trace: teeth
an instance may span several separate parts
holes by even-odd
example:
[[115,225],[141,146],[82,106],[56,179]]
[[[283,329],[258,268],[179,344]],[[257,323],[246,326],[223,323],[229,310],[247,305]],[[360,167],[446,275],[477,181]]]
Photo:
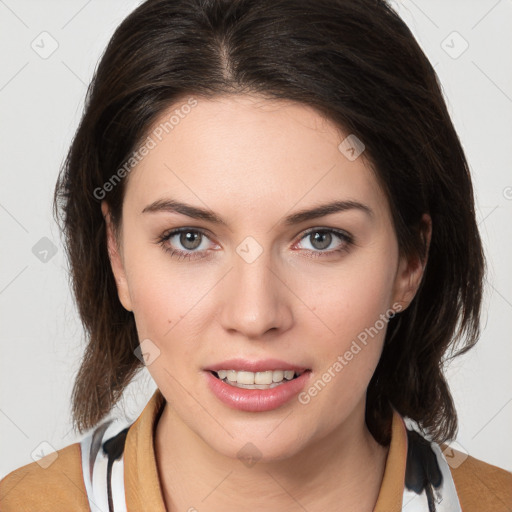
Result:
[[295,375],[295,371],[291,370],[279,370],[256,372],[229,370],[217,370],[218,378],[232,384],[241,385],[238,387],[250,387],[256,389],[265,389],[269,387],[274,387],[286,380],[292,380]]
[[254,375],[254,384],[263,384],[267,385],[272,384],[273,380],[273,371],[266,371],[264,372],[256,372]]
[[272,372],[272,381],[275,382],[280,382],[283,380],[284,376],[284,371],[278,370],[276,370]]
[[243,371],[239,371],[237,374],[236,379],[237,383],[242,384],[251,384],[251,385],[255,383],[255,374],[251,372]]

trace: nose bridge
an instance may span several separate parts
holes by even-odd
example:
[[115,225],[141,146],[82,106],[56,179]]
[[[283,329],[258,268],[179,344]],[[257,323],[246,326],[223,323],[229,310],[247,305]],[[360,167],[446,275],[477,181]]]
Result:
[[278,275],[275,264],[272,260],[272,252],[270,248],[265,248],[252,237],[248,237],[239,244],[233,257],[233,269],[230,273],[227,292],[221,317],[224,329],[236,330],[248,337],[255,338],[261,337],[271,328],[284,329],[288,328],[292,316],[286,290]]

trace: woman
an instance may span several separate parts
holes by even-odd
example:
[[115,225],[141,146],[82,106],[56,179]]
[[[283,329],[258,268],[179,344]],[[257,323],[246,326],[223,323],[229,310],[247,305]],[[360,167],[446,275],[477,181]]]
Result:
[[[83,440],[9,474],[0,485],[1,510],[75,510],[224,511],[241,510],[450,511],[511,510],[511,474],[446,446],[457,432],[457,415],[442,369],[446,354],[467,352],[478,340],[484,263],[467,163],[432,68],[404,23],[382,0],[149,0],[136,9],[117,29],[102,58],[90,88],[85,111],[56,188],[55,206],[62,219],[79,312],[88,334],[88,343],[73,395],[74,422]],[[103,421],[135,374],[145,365],[159,387],[135,423]]]

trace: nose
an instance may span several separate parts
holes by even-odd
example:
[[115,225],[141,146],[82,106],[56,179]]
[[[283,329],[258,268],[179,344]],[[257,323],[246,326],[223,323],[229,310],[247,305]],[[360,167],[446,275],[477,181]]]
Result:
[[220,320],[224,329],[252,340],[261,340],[269,331],[274,332],[274,336],[289,329],[293,322],[292,304],[293,296],[276,269],[276,265],[271,262],[270,251],[265,251],[254,261],[247,261],[235,254],[233,268],[226,277],[224,284],[222,310],[220,314]]

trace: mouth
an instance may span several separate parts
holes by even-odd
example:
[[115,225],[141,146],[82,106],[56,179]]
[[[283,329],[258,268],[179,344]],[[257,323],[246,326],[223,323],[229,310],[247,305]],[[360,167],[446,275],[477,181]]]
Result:
[[279,369],[256,372],[246,371],[239,371],[232,369],[220,369],[215,371],[208,370],[214,377],[231,386],[243,389],[257,389],[262,390],[275,388],[296,379],[306,372],[310,372],[312,370],[289,370]]
[[279,359],[256,359],[234,358],[202,368],[206,377],[206,385],[215,397],[230,408],[247,412],[266,412],[278,409],[290,403],[307,385],[311,377],[312,369]]
[[264,412],[278,409],[283,406],[292,402],[293,398],[307,385],[311,377],[312,369],[297,363],[274,358],[259,359],[238,357],[218,362],[202,368],[206,377],[206,385],[216,398],[232,409],[248,412]]

